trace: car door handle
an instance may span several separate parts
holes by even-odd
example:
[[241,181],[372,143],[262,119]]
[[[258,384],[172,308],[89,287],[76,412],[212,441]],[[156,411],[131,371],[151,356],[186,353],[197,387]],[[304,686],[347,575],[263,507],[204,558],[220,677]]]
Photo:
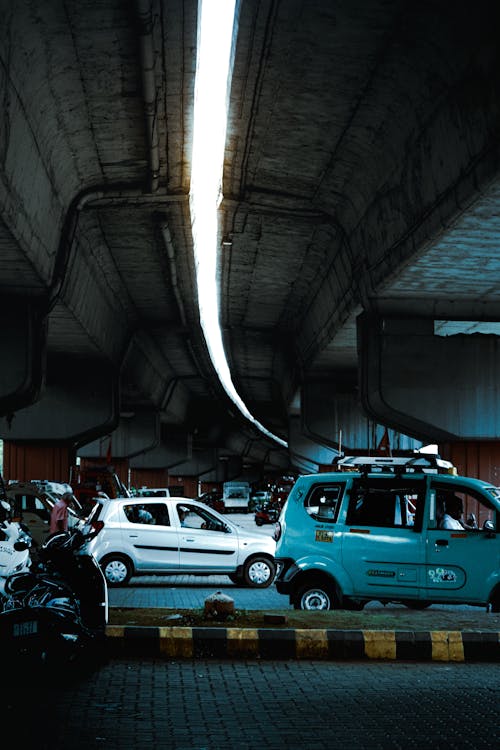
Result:
[[435,542],[436,546],[448,546],[448,540],[446,539],[437,539]]

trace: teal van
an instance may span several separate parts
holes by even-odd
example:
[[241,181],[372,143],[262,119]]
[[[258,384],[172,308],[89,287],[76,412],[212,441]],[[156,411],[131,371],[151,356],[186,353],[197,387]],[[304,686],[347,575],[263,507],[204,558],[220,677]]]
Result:
[[494,612],[500,612],[500,539],[497,535],[500,518],[500,489],[485,481],[458,476],[450,463],[426,454],[415,454],[411,457],[385,458],[349,457],[340,460],[334,472],[300,476],[292,489],[275,528],[277,574],[276,587],[279,593],[287,595],[293,608],[303,610],[360,609],[371,600],[402,603],[410,608],[422,609],[434,603],[478,605]]

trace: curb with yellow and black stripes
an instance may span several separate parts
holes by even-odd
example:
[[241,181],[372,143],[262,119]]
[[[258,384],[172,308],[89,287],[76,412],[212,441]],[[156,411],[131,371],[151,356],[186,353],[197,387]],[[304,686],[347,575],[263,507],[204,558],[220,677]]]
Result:
[[473,661],[500,662],[500,631],[422,631],[303,629],[255,629],[215,627],[177,627],[121,626],[109,625],[106,632],[109,649],[113,655],[151,656],[169,658],[292,659],[349,660],[393,660],[459,662]]

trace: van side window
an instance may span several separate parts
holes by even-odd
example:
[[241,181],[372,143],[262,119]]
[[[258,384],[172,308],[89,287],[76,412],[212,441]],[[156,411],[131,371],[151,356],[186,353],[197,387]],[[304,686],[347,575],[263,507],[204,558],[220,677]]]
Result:
[[338,510],[342,493],[343,485],[315,485],[306,497],[304,502],[304,506],[308,514],[319,521],[334,522],[337,518]]
[[460,486],[455,483],[451,486],[439,481],[432,481],[432,487],[436,492],[436,524],[438,528],[442,528],[445,514],[449,513],[454,501],[459,501],[461,512],[460,516],[466,530],[470,531],[479,530],[484,530],[486,521],[490,522],[488,530],[496,530],[497,526],[496,512],[494,508],[488,505],[488,500],[465,486]]
[[366,526],[421,529],[423,509],[424,485],[410,480],[407,485],[393,482],[378,482],[374,480],[369,487],[360,482],[354,482],[348,509],[347,520],[347,525],[361,525]]

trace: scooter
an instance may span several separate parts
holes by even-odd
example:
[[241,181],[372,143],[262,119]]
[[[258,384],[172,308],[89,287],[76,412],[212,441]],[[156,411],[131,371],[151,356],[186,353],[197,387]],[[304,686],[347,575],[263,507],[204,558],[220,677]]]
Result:
[[31,567],[30,549],[32,545],[32,539],[26,525],[11,521],[11,511],[10,504],[5,500],[0,500],[0,610],[2,606],[2,598],[5,594],[5,584],[8,577],[14,574],[28,572]]
[[46,668],[54,674],[69,664],[85,668],[92,668],[105,660],[106,628],[108,620],[108,601],[106,581],[99,565],[93,556],[85,552],[85,544],[94,535],[94,531],[85,535],[79,529],[53,534],[38,550],[38,567],[33,571],[14,574],[6,579],[3,609],[0,613],[0,640],[4,647],[4,654],[13,661],[17,670],[21,663],[28,663],[31,668]]
[[278,518],[280,513],[280,509],[278,506],[268,503],[264,503],[264,504],[257,506],[255,512],[254,519],[257,526],[261,526],[265,524],[270,524],[276,522]]

